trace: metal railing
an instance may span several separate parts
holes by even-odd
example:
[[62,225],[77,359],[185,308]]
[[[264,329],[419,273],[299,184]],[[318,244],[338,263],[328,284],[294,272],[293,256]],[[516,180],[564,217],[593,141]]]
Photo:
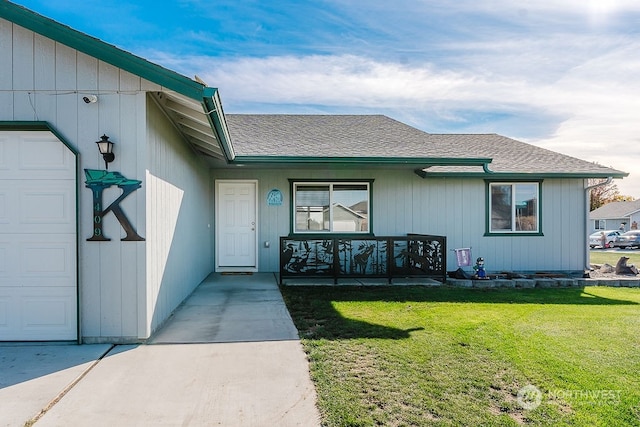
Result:
[[387,278],[390,284],[394,278],[422,277],[431,278],[444,282],[446,278],[446,237],[414,234],[405,236],[377,237],[370,236],[340,237],[327,237],[315,235],[280,237],[280,283],[285,278],[333,278],[335,283],[342,278]]

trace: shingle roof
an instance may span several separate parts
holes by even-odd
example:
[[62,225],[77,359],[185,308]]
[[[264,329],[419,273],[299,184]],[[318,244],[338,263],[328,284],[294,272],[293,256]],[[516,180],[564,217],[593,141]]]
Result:
[[608,203],[590,212],[590,219],[616,219],[628,217],[634,213],[640,211],[640,199],[632,201],[625,201]]
[[[226,114],[227,120],[234,149],[238,157],[249,156],[277,157],[358,158],[363,157],[404,159],[409,158],[440,158],[444,159],[491,158],[490,169],[495,172],[510,173],[570,174],[598,177],[611,175],[621,177],[626,173],[568,156],[495,134],[430,134],[382,115],[259,115]],[[436,172],[482,172],[482,166],[433,166],[428,169],[429,173]]]
[[[382,115],[245,115],[227,114],[233,143],[238,155],[345,157],[429,157],[436,148],[430,135],[412,127]],[[458,157],[464,154],[459,145],[437,147],[439,157]],[[401,141],[401,146],[396,144]]]

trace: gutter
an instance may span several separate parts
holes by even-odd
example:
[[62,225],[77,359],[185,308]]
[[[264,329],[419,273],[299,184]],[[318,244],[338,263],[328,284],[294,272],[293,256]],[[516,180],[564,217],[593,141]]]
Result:
[[589,186],[585,188],[585,228],[584,239],[585,237],[584,254],[585,270],[588,271],[590,270],[590,257],[588,237],[590,233],[589,232],[589,223],[590,201],[590,191],[595,188],[602,186],[607,185],[611,183],[614,177],[609,176],[605,181]]
[[489,158],[459,158],[455,159],[438,159],[437,161],[427,162],[421,162],[428,164],[423,168],[414,170],[414,173],[424,179],[426,179],[433,176],[446,174],[448,177],[449,173],[430,173],[426,170],[432,166],[481,166],[483,169],[483,174],[490,174],[495,172],[489,169],[489,163],[491,163],[493,159]]
[[[413,172],[425,179],[428,176],[425,170],[432,166],[482,166],[488,171],[487,163],[491,162],[491,159],[481,158],[452,158],[410,157],[368,157],[364,156],[354,157],[341,157],[337,156],[329,157],[301,156],[235,155],[234,153],[233,157],[228,157],[228,163],[238,165],[289,165],[293,164],[316,165],[346,165],[351,166],[356,165],[397,166],[420,167]],[[233,155],[233,149],[231,145],[228,149]]]
[[236,156],[232,145],[229,133],[218,90],[215,88],[207,87],[205,86],[202,91],[202,104],[210,125],[216,136],[228,163],[234,162]]

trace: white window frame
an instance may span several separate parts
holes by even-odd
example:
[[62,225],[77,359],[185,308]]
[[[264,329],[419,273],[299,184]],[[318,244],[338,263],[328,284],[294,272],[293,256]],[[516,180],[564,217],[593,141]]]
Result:
[[[317,181],[291,180],[292,202],[291,228],[292,234],[349,234],[368,235],[372,234],[371,208],[372,204],[372,180],[358,180],[352,181],[348,180],[326,181]],[[367,230],[361,231],[350,231],[334,230],[334,209],[330,208],[334,206],[334,187],[341,185],[359,185],[366,186],[367,194]],[[329,192],[329,217],[328,222],[329,226],[329,230],[297,230],[297,188],[300,186],[328,186]]]
[[[521,235],[542,235],[541,203],[542,193],[542,181],[511,181],[507,182],[497,181],[489,181],[487,187],[487,198],[488,202],[487,217],[487,235],[512,235],[516,234]],[[517,193],[516,188],[520,185],[536,185],[536,200],[535,219],[536,217],[535,229],[531,230],[519,230],[517,226],[517,206],[516,199]],[[492,200],[492,186],[511,186],[511,229],[498,229],[494,230],[492,227],[492,215],[493,211]]]

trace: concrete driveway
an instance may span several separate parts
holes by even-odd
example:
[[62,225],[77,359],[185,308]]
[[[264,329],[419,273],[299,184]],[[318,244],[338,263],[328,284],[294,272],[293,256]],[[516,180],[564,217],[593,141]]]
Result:
[[21,426],[33,419],[36,426],[214,426],[319,426],[315,391],[309,377],[307,361],[273,275],[225,276],[215,274],[206,279],[183,304],[161,330],[146,345],[4,345],[0,350],[0,426]]

